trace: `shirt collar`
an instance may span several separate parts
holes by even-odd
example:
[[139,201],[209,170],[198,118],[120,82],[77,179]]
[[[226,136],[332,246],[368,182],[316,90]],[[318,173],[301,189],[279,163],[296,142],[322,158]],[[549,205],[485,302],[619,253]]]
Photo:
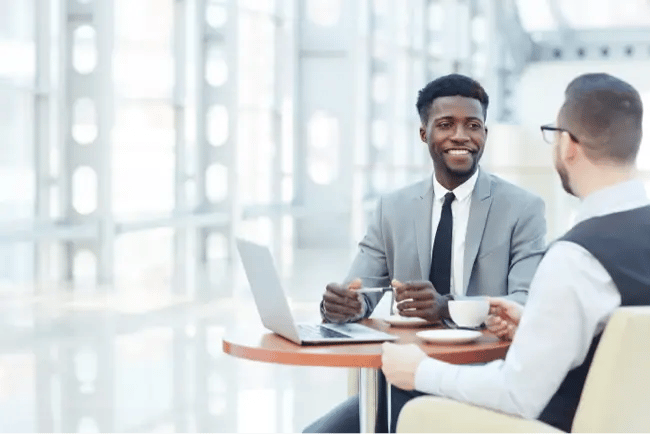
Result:
[[638,208],[650,204],[649,200],[642,182],[637,179],[633,179],[594,192],[582,200],[579,207],[576,219],[576,223],[578,223],[591,218]]
[[[454,188],[453,192],[457,201],[462,201],[470,196],[476,184],[478,178],[479,170],[477,170],[469,179],[455,189]],[[441,201],[444,200],[444,197],[449,191],[438,182],[435,176],[435,171],[432,176],[433,180],[434,198]]]

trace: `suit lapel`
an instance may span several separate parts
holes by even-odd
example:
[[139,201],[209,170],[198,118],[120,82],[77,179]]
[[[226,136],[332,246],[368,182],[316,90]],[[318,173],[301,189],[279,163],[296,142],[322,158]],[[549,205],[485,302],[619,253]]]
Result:
[[433,195],[433,188],[432,177],[428,183],[424,180],[422,189],[420,195],[414,197],[414,225],[418,257],[421,270],[422,280],[428,280],[431,257],[431,243],[432,237],[431,230]]
[[484,231],[489,210],[492,202],[491,185],[491,181],[487,174],[480,170],[476,186],[472,194],[472,198],[468,222],[465,244],[463,275],[463,288],[466,292],[473,267],[477,255]]

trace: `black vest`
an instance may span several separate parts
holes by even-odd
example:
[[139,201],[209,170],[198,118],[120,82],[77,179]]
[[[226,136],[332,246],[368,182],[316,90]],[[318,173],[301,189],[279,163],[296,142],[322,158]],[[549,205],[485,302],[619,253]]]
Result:
[[[596,258],[610,275],[620,294],[623,306],[650,305],[650,206],[644,207],[594,218],[581,222],[568,232],[560,241],[568,241],[580,245]],[[583,364],[569,372],[557,391],[541,414],[539,420],[565,431],[570,431],[586,377],[601,336],[597,335],[594,339]]]

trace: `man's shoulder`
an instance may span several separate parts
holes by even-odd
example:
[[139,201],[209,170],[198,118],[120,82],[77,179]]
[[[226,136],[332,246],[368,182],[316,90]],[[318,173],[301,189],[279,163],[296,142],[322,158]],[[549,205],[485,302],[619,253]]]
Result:
[[[539,202],[543,204],[542,198],[538,195],[499,176],[484,170],[481,176],[486,178],[490,185],[490,192],[495,199],[518,203],[527,206],[531,203],[535,202]],[[430,176],[421,180],[382,194],[380,197],[384,205],[392,204],[396,203],[401,205],[406,200],[423,198],[431,194],[433,189],[432,179]]]
[[382,194],[380,199],[386,203],[400,202],[406,199],[414,198],[420,198],[427,194],[432,188],[432,178],[429,177],[422,180]]
[[528,204],[534,202],[543,202],[543,199],[538,195],[499,176],[488,172],[484,172],[491,182],[493,196],[498,200],[502,200],[511,201]]

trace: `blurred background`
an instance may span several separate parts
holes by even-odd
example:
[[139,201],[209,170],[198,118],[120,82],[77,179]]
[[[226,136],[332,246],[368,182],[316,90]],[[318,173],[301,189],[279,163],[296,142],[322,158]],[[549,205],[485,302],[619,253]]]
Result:
[[[234,246],[234,236],[243,236],[271,247],[296,316],[315,319],[325,283],[342,280],[380,194],[431,175],[430,158],[418,135],[417,91],[433,78],[456,71],[479,80],[489,93],[488,138],[483,167],[545,198],[550,241],[568,228],[577,202],[564,193],[552,166],[551,147],[542,141],[539,125],[554,121],[567,83],[583,72],[608,72],[631,82],[650,103],[650,0],[0,0],[0,423],[0,431],[25,432],[163,431],[296,432],[346,396],[346,370],[299,368],[237,360],[221,352],[221,337],[231,329],[259,322]],[[640,173],[650,188],[650,148],[644,143],[639,158]]]

